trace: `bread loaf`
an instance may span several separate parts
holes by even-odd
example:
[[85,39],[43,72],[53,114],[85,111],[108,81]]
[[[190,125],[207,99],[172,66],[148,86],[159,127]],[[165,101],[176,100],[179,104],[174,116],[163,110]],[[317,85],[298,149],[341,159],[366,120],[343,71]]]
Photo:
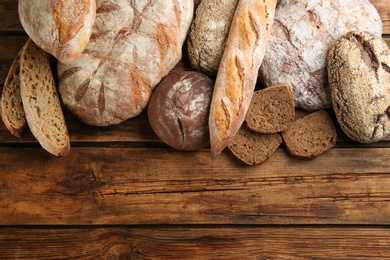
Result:
[[337,39],[349,31],[358,30],[365,30],[373,33],[379,37],[382,33],[382,24],[379,14],[369,0],[283,0],[278,7],[275,16],[275,22],[264,59],[260,71],[260,75],[266,86],[271,86],[281,83],[287,83],[291,85],[297,108],[312,111],[331,107],[331,96],[327,78],[326,58],[330,47]]
[[2,92],[1,99],[1,117],[3,122],[6,127],[13,135],[17,137],[21,137],[22,133],[27,127],[27,123],[25,114],[22,103],[20,91],[20,78],[19,74],[20,70],[20,59],[21,51],[20,51],[14,61],[5,80]]
[[222,57],[217,76],[210,111],[209,123],[210,133],[210,138],[212,158],[216,159],[222,150],[227,146],[239,129],[244,120],[248,108],[253,94],[257,79],[258,70],[262,61],[271,30],[273,22],[276,0],[266,0],[262,1],[250,0],[241,0],[238,5],[232,22],[225,49]]
[[30,39],[23,48],[21,55],[20,70],[20,86],[23,108],[25,112],[28,125],[31,131],[43,148],[54,155],[58,156],[67,154],[70,148],[70,142],[66,124],[62,110],[49,60],[49,55],[41,49]]
[[182,72],[171,73],[155,88],[148,105],[148,115],[149,121],[154,131],[165,143],[174,148],[180,150],[198,150],[208,145],[210,140],[209,135],[208,121],[209,111],[214,84],[212,80],[206,76],[198,72],[192,71],[184,71]]
[[82,55],[69,65],[59,64],[58,67],[60,95],[65,105],[84,122],[91,125],[104,126],[117,124],[136,116],[146,107],[153,89],[170,70],[178,63],[182,55],[182,48],[193,16],[194,0],[173,0],[139,1],[113,0],[107,1],[97,0],[97,14],[92,36],[90,41]]
[[221,58],[222,57],[230,27],[238,2],[238,0],[227,0],[223,1],[217,0],[202,0],[196,10],[196,15],[191,26],[188,37],[188,52],[191,65],[194,69],[204,72],[212,76],[216,75],[218,70]]
[[343,131],[353,140],[364,143],[369,143],[381,140],[390,134],[390,51],[386,43],[381,38],[367,32],[359,31],[355,31],[347,34],[340,38],[332,47],[329,53],[328,60],[329,81],[332,95],[333,106],[338,121]]
[[64,0],[60,1],[44,0],[19,0],[18,5],[19,18],[23,27],[26,32],[35,43],[44,50],[57,58],[61,62],[67,64],[71,62],[77,58],[85,48],[90,38],[93,24],[94,24],[96,13],[96,5],[95,0]]

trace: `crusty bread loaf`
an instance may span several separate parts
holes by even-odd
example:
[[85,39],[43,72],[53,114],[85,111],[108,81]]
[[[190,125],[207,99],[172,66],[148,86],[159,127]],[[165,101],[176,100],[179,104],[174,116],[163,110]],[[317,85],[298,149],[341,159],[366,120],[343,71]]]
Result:
[[331,96],[327,78],[327,68],[326,61],[329,48],[333,42],[346,33],[353,30],[367,30],[379,36],[382,34],[382,23],[378,12],[370,0],[282,0],[276,10],[275,21],[265,56],[260,71],[260,76],[266,86],[272,86],[284,82],[291,86],[297,107],[309,111],[315,111],[320,109],[331,108]]
[[277,133],[286,130],[293,121],[295,116],[295,107],[294,100],[290,86],[284,83],[256,91],[253,96],[245,120],[250,130],[262,133]]
[[208,121],[209,111],[214,83],[211,79],[201,73],[192,71],[169,73],[155,89],[148,104],[148,118],[153,130],[165,143],[178,150],[198,150],[208,145],[210,140],[209,135]]
[[1,98],[1,117],[3,122],[6,127],[13,135],[17,137],[21,137],[22,133],[27,127],[27,123],[25,114],[22,103],[20,92],[20,78],[19,74],[20,70],[20,60],[21,50],[16,57],[7,75],[3,88]]
[[238,5],[232,22],[225,49],[222,57],[217,76],[210,111],[209,124],[212,159],[216,159],[222,150],[227,146],[239,129],[244,120],[248,108],[255,88],[259,68],[262,62],[265,50],[271,31],[276,4],[276,0],[266,0],[262,1],[252,0],[241,0]]
[[329,52],[328,59],[329,82],[331,90],[333,107],[335,111],[336,117],[342,129],[349,138],[362,143],[370,143],[380,141],[390,134],[390,51],[388,46],[382,38],[367,32],[359,31],[355,31],[347,34],[340,38],[331,48]]
[[21,55],[20,68],[21,95],[23,106],[25,112],[28,125],[32,133],[36,138],[44,149],[56,156],[65,155],[70,150],[70,143],[67,128],[55,84],[53,74],[51,70],[49,59],[49,55],[40,48],[30,39],[23,48]]
[[313,159],[331,148],[336,144],[337,132],[333,122],[326,110],[320,110],[319,111],[313,112],[303,117],[298,119],[291,124],[287,130],[282,132],[282,137],[287,149],[292,156],[301,159]]
[[270,134],[264,134],[255,132],[249,129],[245,123],[244,123],[238,132],[231,141],[228,146],[229,150],[239,159],[245,163],[249,165],[257,165],[262,163],[268,159],[275,152],[282,142],[282,137],[278,133]]
[[97,14],[92,36],[88,45],[80,57],[69,65],[58,64],[60,95],[65,105],[77,116],[87,124],[101,126],[118,124],[141,113],[147,104],[154,88],[180,60],[182,55],[182,47],[192,20],[194,4],[193,0],[167,0],[145,1],[109,0],[111,1],[97,0]]
[[223,1],[217,0],[202,0],[196,10],[196,15],[191,26],[188,37],[188,52],[191,65],[194,69],[204,72],[211,76],[215,76],[217,73],[222,55],[224,51],[226,42],[230,27],[238,2],[238,0],[227,0]]
[[18,5],[19,18],[23,27],[26,32],[35,43],[44,50],[57,58],[60,62],[68,64],[77,58],[85,48],[90,38],[96,14],[96,5],[95,0],[64,0],[60,1],[44,0],[19,0]]

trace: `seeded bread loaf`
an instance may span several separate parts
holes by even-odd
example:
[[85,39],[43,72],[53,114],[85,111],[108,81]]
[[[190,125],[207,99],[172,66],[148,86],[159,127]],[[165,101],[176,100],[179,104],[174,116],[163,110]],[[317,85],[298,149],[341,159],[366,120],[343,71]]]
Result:
[[191,26],[187,40],[189,57],[191,65],[194,69],[204,72],[212,76],[216,76],[220,62],[225,46],[230,27],[238,2],[238,0],[226,0],[222,1],[218,0],[202,0],[196,10],[196,14]]
[[19,0],[18,5],[19,18],[23,27],[26,32],[35,43],[44,50],[54,56],[62,63],[68,64],[77,58],[85,48],[90,38],[93,24],[94,24],[96,13],[96,5],[95,0],[64,0],[60,1],[44,0]]
[[60,95],[65,105],[78,117],[87,124],[99,126],[104,126],[118,124],[141,113],[147,104],[154,88],[180,60],[182,55],[182,47],[192,20],[194,4],[193,0],[175,0],[133,1],[121,0],[113,1],[97,0],[97,13],[92,35],[90,41],[82,55],[69,65],[58,64]]
[[20,78],[19,74],[20,70],[20,59],[21,51],[20,51],[14,61],[5,80],[2,92],[1,99],[1,117],[3,122],[6,127],[13,135],[17,137],[21,137],[22,133],[27,127],[27,123],[25,114],[22,103],[20,91]]
[[275,152],[282,142],[282,138],[278,133],[272,134],[264,134],[255,132],[249,129],[244,122],[238,132],[228,146],[229,150],[239,159],[245,163],[249,165],[257,165],[262,163],[268,159]]
[[295,116],[295,106],[293,96],[289,84],[279,84],[271,87],[256,91],[253,95],[245,120],[248,128],[254,131],[262,133],[277,133],[286,130],[293,121]]
[[276,4],[276,0],[266,0],[262,1],[250,0],[241,0],[238,4],[231,26],[225,48],[218,71],[210,111],[209,123],[210,133],[210,139],[212,158],[216,159],[220,153],[229,143],[240,128],[243,122],[253,94],[257,80],[258,70],[261,64],[272,27],[275,8]]
[[153,130],[165,143],[178,150],[198,150],[208,145],[210,140],[209,135],[208,120],[209,110],[214,83],[210,78],[201,73],[193,71],[182,71],[168,74],[156,88],[151,97],[148,107],[148,118]]
[[328,60],[329,81],[332,95],[333,107],[335,111],[336,117],[343,131],[353,140],[363,143],[369,143],[378,141],[383,139],[390,134],[390,51],[388,45],[381,38],[367,32],[359,31],[355,31],[347,34],[340,38],[332,47],[329,53]]
[[333,147],[336,143],[337,133],[334,124],[327,111],[323,110],[318,110],[320,111],[313,112],[293,122],[286,131],[282,131],[282,137],[286,147],[290,154],[294,157],[302,159],[313,159]]
[[279,3],[275,16],[275,21],[267,49],[260,71],[260,75],[266,86],[272,86],[284,82],[291,86],[297,107],[309,111],[315,111],[320,109],[331,108],[331,96],[327,76],[327,66],[326,61],[329,48],[336,40],[347,32],[359,29],[369,31],[378,36],[382,35],[382,24],[380,16],[372,3],[368,0],[284,0]]
[[23,48],[21,55],[20,68],[20,87],[23,106],[25,112],[28,125],[31,131],[43,148],[54,155],[58,156],[67,154],[70,148],[70,143],[67,128],[54,81],[53,73],[52,73],[49,60],[49,55],[40,48],[30,39]]

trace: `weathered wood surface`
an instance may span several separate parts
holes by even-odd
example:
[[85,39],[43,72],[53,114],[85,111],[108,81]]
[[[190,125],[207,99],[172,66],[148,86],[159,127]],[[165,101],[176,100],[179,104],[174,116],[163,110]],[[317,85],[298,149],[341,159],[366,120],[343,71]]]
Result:
[[75,227],[67,229],[63,228],[8,228],[0,229],[0,259],[12,259],[16,258],[31,259],[32,255],[36,259],[273,259],[277,260],[286,259],[390,259],[390,241],[389,230],[384,227],[375,228],[371,227],[355,228],[348,228],[348,232],[343,227],[318,227],[314,228],[306,227],[259,227],[235,226],[233,227],[149,227],[95,228],[91,227],[82,229]]
[[[175,259],[191,258],[236,259],[347,259],[390,258],[390,235],[388,229],[390,222],[390,137],[376,144],[359,144],[350,140],[339,131],[337,146],[313,161],[297,160],[288,155],[282,146],[265,164],[256,167],[244,166],[226,150],[218,160],[212,162],[208,148],[198,152],[180,152],[165,146],[153,132],[144,113],[117,126],[99,128],[85,125],[69,113],[65,112],[72,144],[69,156],[57,158],[44,151],[29,131],[20,139],[12,136],[0,121],[0,259],[62,259],[138,259],[142,258]],[[0,88],[14,58],[27,39],[17,18],[17,0],[0,0]],[[390,3],[386,0],[372,0],[383,20],[384,38],[390,46]],[[186,66],[185,60],[180,66]],[[197,5],[201,0],[194,0]]]

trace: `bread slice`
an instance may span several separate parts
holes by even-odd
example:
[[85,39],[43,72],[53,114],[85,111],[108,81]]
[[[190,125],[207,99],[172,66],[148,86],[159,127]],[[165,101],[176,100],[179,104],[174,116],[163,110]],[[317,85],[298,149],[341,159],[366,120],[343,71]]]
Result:
[[229,150],[239,159],[248,165],[257,165],[262,163],[268,159],[275,152],[282,142],[282,138],[278,133],[270,134],[264,134],[255,132],[249,129],[244,122],[243,124],[228,146]]
[[70,150],[70,142],[64,117],[54,80],[53,74],[51,70],[49,59],[49,55],[41,49],[30,39],[22,50],[20,66],[21,96],[24,110],[25,110],[27,122],[33,135],[34,135],[44,149],[56,156],[64,155]]
[[262,133],[275,133],[287,130],[288,126],[293,122],[295,115],[295,107],[293,95],[290,86],[284,83],[260,90],[254,92],[245,120],[249,128],[254,131]]
[[4,84],[1,97],[1,107],[0,111],[2,120],[7,129],[16,137],[21,137],[22,134],[27,127],[27,123],[25,114],[22,103],[20,92],[20,79],[19,75],[20,69],[20,60],[21,50],[16,57],[9,71]]
[[292,156],[302,159],[313,159],[333,147],[336,143],[337,134],[335,126],[327,111],[323,110],[319,110],[294,121],[286,131],[282,132],[282,137],[287,149]]

